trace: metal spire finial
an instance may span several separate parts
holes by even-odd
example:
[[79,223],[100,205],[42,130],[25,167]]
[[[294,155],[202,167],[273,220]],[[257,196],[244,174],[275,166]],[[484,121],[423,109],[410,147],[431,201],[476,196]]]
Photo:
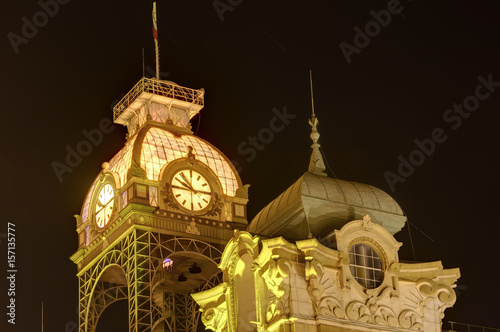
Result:
[[310,80],[311,92],[312,112],[311,119],[308,121],[312,128],[312,131],[310,136],[313,142],[312,146],[312,152],[309,165],[308,172],[318,175],[327,176],[327,175],[324,171],[326,168],[324,163],[323,158],[319,149],[320,145],[318,142],[320,135],[317,129],[317,126],[319,122],[315,114],[314,109],[313,89],[312,76],[312,72],[310,69]]

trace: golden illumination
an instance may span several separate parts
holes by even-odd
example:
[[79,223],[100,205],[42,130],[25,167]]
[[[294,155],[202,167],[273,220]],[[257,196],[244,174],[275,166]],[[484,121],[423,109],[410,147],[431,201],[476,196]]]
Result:
[[89,213],[89,209],[91,197],[95,186],[99,177],[97,177],[94,181],[89,191],[88,192],[86,197],[84,203],[82,211],[82,218],[83,222],[86,222],[88,218]]
[[212,169],[220,181],[225,194],[233,196],[238,186],[236,178],[230,165],[220,152],[198,137],[189,135],[176,136],[168,131],[158,128],[151,128],[145,136],[142,146],[141,161],[140,163],[146,172],[147,179],[160,181],[160,173],[163,167],[174,160],[185,157],[188,152],[188,146],[192,147],[197,160],[201,161]]
[[[208,166],[216,174],[224,193],[230,196],[234,196],[239,184],[233,170],[228,161],[219,151],[203,140],[193,135],[187,135],[177,136],[166,130],[153,127],[148,130],[142,142],[139,166],[145,170],[147,179],[155,181],[160,181],[160,174],[163,168],[176,159],[180,159],[186,157],[189,146],[193,148],[192,152],[194,153],[196,159]],[[132,157],[135,143],[140,144],[135,135],[125,145],[109,162],[109,171],[117,173],[121,183],[116,183],[117,188],[122,188],[127,181],[127,176],[132,164]],[[87,195],[84,202],[81,215],[84,223],[90,218],[89,210],[91,198],[96,184],[99,177],[97,177]],[[202,210],[206,207],[206,203],[201,196],[196,195],[193,199],[187,200],[185,204],[189,210],[194,211]],[[151,204],[157,206],[158,194],[157,190],[150,187],[150,196]],[[193,202],[193,210],[188,207]]]
[[106,185],[102,187],[96,202],[96,223],[98,227],[102,228],[107,225],[111,217],[114,205],[114,192],[113,188],[110,184],[106,184]]
[[118,173],[120,180],[120,186],[123,186],[127,181],[127,173],[131,165],[133,147],[137,136],[132,137],[126,144],[109,162],[110,166],[109,167],[111,171]]
[[205,209],[209,204],[211,200],[211,188],[207,180],[199,173],[193,170],[182,170],[174,174],[172,181],[172,192],[175,199],[182,207],[191,211],[199,211]]

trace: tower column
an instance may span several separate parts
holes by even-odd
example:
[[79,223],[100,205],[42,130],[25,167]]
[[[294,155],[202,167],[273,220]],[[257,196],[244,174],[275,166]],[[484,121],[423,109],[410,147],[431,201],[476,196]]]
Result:
[[151,331],[151,295],[150,291],[151,269],[149,232],[141,230],[134,229],[123,239],[101,257],[92,268],[84,271],[79,277],[79,332],[95,332],[100,315],[110,304],[119,300],[128,300],[129,322],[129,332],[140,332]]
[[128,246],[127,274],[129,298],[129,332],[136,332],[151,331],[151,284],[150,249],[149,232],[136,229],[132,235],[133,239],[133,243]]

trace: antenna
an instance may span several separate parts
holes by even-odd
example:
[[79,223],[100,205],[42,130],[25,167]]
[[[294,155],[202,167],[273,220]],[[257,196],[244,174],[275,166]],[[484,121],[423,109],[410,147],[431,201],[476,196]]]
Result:
[[158,36],[157,21],[156,2],[154,2],[153,5],[152,20],[153,18],[153,34],[155,42],[156,62],[156,78],[159,79],[159,75],[160,71],[159,66],[159,53]]
[[312,111],[312,116],[315,117],[314,106],[313,88],[312,74],[312,70],[308,71],[310,72],[310,81],[311,95]]
[[41,331],[43,332],[43,326],[44,328],[43,323],[43,302],[42,300],[41,315],[41,324],[42,322],[41,327]]
[[145,65],[144,52],[144,48],[142,48],[142,68],[143,76],[141,77],[145,77]]

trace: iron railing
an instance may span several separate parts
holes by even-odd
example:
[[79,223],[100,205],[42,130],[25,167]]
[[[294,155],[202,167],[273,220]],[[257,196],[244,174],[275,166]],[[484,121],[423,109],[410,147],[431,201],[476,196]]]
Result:
[[149,93],[174,99],[202,106],[204,105],[204,90],[202,89],[197,90],[180,86],[174,83],[155,79],[151,79],[143,77],[122,99],[113,109],[114,121],[143,93]]
[[451,330],[444,330],[442,331],[455,332],[500,332],[500,328],[494,328],[476,325],[470,324],[461,323],[449,321],[450,327],[451,325]]

